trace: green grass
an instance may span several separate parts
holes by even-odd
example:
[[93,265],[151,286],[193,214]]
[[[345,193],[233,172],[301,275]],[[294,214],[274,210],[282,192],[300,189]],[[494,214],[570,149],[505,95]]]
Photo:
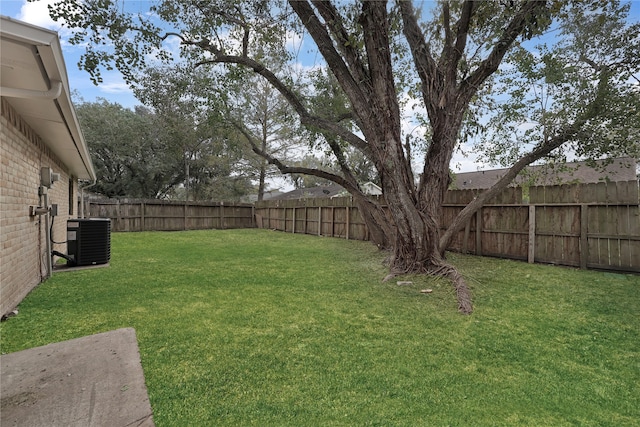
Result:
[[[113,234],[111,267],[56,274],[27,297],[20,307],[19,315],[0,325],[2,352],[6,353],[123,327],[135,327],[156,425],[161,426],[545,426],[640,426],[640,277],[450,254],[450,259],[466,276],[474,294],[475,312],[470,316],[458,315],[454,292],[446,281],[423,277],[398,278],[415,281],[411,287],[382,282],[384,256],[367,243],[253,230]],[[433,288],[432,294],[420,294],[423,288]]]

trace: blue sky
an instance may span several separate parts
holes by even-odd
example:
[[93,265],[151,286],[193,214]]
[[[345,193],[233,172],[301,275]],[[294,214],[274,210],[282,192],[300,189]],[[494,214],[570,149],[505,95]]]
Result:
[[94,101],[100,97],[107,99],[112,102],[116,102],[126,107],[130,107],[140,104],[136,99],[117,71],[104,72],[104,83],[97,87],[91,81],[88,73],[78,68],[77,63],[84,50],[81,46],[73,46],[66,42],[65,34],[68,34],[67,30],[49,18],[47,4],[54,0],[46,0],[30,3],[25,0],[0,0],[0,14],[42,27],[57,31],[60,36],[70,87],[78,92],[85,101]]
[[[47,4],[56,0],[43,0],[29,3],[25,0],[0,0],[0,14],[59,32],[61,39],[70,86],[73,90],[77,91],[82,99],[89,102],[94,101],[98,98],[103,98],[130,108],[139,103],[126,84],[118,71],[111,71],[103,70],[102,74],[104,82],[97,86],[92,83],[88,73],[78,69],[77,64],[84,49],[80,46],[74,46],[65,42],[68,32],[49,18]],[[477,170],[480,166],[471,155],[466,157],[456,152],[452,164],[453,169],[460,172]],[[640,0],[632,0],[630,19],[636,23],[640,18]],[[124,0],[129,8],[145,10],[148,8],[148,1],[142,0]],[[314,65],[314,58],[309,58],[310,64],[304,64],[310,66]],[[430,2],[426,0],[425,4]]]

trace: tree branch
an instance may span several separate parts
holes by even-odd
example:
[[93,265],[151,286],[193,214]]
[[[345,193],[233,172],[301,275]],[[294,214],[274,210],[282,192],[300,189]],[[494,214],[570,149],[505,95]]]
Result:
[[452,223],[441,237],[439,244],[440,251],[443,252],[447,249],[455,234],[460,231],[475,212],[479,209],[490,199],[498,194],[512,182],[518,174],[527,166],[537,160],[547,155],[577,135],[588,120],[592,118],[597,112],[596,108],[591,108],[601,101],[596,98],[586,110],[585,115],[575,121],[571,125],[564,128],[553,137],[537,146],[530,152],[522,157],[515,163],[508,170],[493,186],[480,194],[472,201],[457,215]]
[[349,35],[344,26],[340,15],[335,7],[331,2],[316,0],[312,0],[312,2],[320,14],[331,30],[336,41],[336,45],[345,59],[356,81],[362,84],[366,84],[369,79],[367,70],[359,54],[358,48],[354,45],[353,41],[349,39]]
[[325,139],[329,145],[337,160],[342,172],[347,180],[352,183],[355,187],[359,187],[357,180],[347,162],[342,148],[336,139],[329,137],[325,136]]
[[[322,117],[311,115],[295,93],[287,86],[270,70],[262,64],[250,58],[242,56],[222,55],[218,51],[207,49],[216,56],[208,61],[199,62],[196,66],[211,64],[227,63],[245,66],[252,69],[266,79],[287,101],[300,117],[301,124],[308,126],[314,126],[325,131],[334,133],[366,154],[370,154],[370,149],[367,142],[345,128],[335,121],[330,120]],[[208,41],[192,42],[187,41],[183,44],[189,44],[196,45],[204,49],[209,46]]]
[[461,58],[466,47],[469,28],[474,11],[474,1],[468,0],[463,4],[461,17],[459,19],[456,24],[456,39],[451,60],[452,67],[455,67],[453,71],[457,71],[457,65]]
[[284,174],[303,174],[315,176],[331,181],[342,186],[350,193],[357,193],[360,195],[364,195],[357,185],[358,184],[343,177],[323,170],[310,168],[290,166],[285,165],[279,160],[260,148],[256,140],[246,128],[237,122],[232,121],[233,126],[240,131],[250,144],[254,153],[265,159],[270,164],[275,166]]
[[[362,22],[364,33],[366,49],[370,72],[372,89],[374,94],[370,102],[383,103],[376,110],[385,110],[388,117],[392,120],[400,115],[395,88],[394,77],[391,57],[386,6],[386,2],[379,1],[363,2],[363,17]],[[398,126],[398,140],[400,130]]]
[[526,27],[529,18],[544,10],[547,2],[538,0],[530,0],[523,4],[523,5],[507,26],[499,40],[497,41],[488,57],[461,83],[460,88],[463,99],[467,100],[471,98],[486,79],[496,71],[505,55],[518,37]]
[[403,22],[403,30],[411,51],[418,75],[422,84],[422,90],[427,109],[432,113],[437,106],[432,103],[428,103],[427,100],[439,98],[437,96],[442,90],[444,77],[437,63],[434,59],[425,40],[424,35],[419,25],[416,14],[413,8],[411,1],[405,0],[398,0],[397,4],[399,6]]
[[364,122],[366,129],[371,123],[371,113],[369,96],[362,89],[359,82],[355,80],[353,75],[334,46],[331,37],[313,10],[307,0],[289,0],[289,4],[301,20],[303,24],[315,42],[320,52],[326,61],[351,103],[358,117]]
[[[445,75],[447,82],[446,87],[452,88],[457,86],[458,72],[458,66],[466,47],[468,32],[474,10],[474,1],[468,0],[463,3],[461,16],[455,24],[456,32],[454,41],[450,23],[451,18],[449,2],[444,2],[443,7],[443,14],[445,33],[445,40],[443,50],[441,56],[441,63],[446,71]],[[447,95],[442,94],[440,98]]]
[[443,23],[445,36],[444,41],[443,51],[441,54],[441,61],[450,55],[452,46],[452,35],[450,21],[451,21],[450,10],[450,2],[446,1],[442,3],[443,19]]

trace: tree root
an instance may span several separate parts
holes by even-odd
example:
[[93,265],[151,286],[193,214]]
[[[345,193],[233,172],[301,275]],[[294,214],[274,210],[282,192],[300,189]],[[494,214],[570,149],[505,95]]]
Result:
[[418,273],[427,274],[434,277],[443,277],[450,280],[455,290],[458,303],[458,308],[459,312],[465,315],[470,315],[473,311],[473,307],[471,293],[464,278],[455,267],[441,260],[436,263],[431,264],[431,266],[426,268],[416,268],[412,269],[404,268],[406,269],[393,268],[389,274],[385,276],[382,282],[387,282],[395,277],[410,273]]
[[451,281],[456,293],[458,304],[458,309],[460,313],[467,315],[471,314],[473,311],[471,293],[463,277],[456,268],[448,264],[441,262],[428,271],[428,275],[445,277]]
[[459,312],[465,315],[470,315],[473,311],[471,292],[466,283],[465,279],[453,265],[449,264],[444,260],[444,256],[436,252],[426,259],[417,259],[411,255],[407,250],[400,254],[396,253],[390,260],[390,272],[382,281],[386,282],[397,276],[408,274],[427,274],[434,277],[443,277],[449,280],[452,284],[456,292]]
[[383,278],[382,282],[385,283],[397,276],[397,274],[393,273],[390,273]]

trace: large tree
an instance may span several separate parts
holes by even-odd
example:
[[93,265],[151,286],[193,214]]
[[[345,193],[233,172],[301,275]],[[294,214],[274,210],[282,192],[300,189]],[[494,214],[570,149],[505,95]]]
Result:
[[478,111],[487,119],[484,125],[486,129],[477,140],[477,148],[487,161],[508,166],[519,159],[538,143],[552,138],[557,130],[572,123],[577,130],[576,137],[559,147],[553,154],[561,159],[567,154],[585,157],[590,160],[603,156],[630,156],[640,160],[640,75],[636,75],[640,66],[640,44],[637,39],[637,28],[628,28],[625,19],[629,5],[603,4],[603,10],[595,11],[576,5],[567,6],[567,18],[557,30],[561,38],[537,40],[534,46],[515,46],[504,61],[506,66],[493,80],[490,93],[485,97],[492,101],[490,111]]
[[[553,152],[564,144],[578,139],[594,117],[608,108],[608,99],[616,84],[626,84],[626,77],[637,73],[637,64],[627,57],[630,67],[602,68],[590,85],[593,90],[581,101],[585,108],[548,130],[544,139],[535,142],[514,162],[505,177],[473,201],[443,234],[441,230],[442,202],[450,181],[449,166],[471,106],[478,102],[508,53],[553,26],[568,28],[571,1],[512,0],[508,1],[445,1],[415,4],[410,1],[359,1],[351,3],[311,0],[237,2],[233,0],[203,1],[191,0],[163,0],[152,6],[152,13],[129,13],[118,1],[85,2],[78,0],[62,0],[51,9],[52,16],[79,30],[72,41],[88,43],[83,65],[99,80],[99,64],[115,64],[132,83],[136,80],[139,66],[149,59],[170,59],[166,41],[179,40],[181,61],[232,77],[241,68],[252,70],[278,90],[298,116],[302,126],[330,135],[324,141],[340,168],[340,173],[292,166],[259,149],[255,150],[284,173],[305,173],[334,181],[347,189],[358,204],[376,244],[392,249],[391,273],[424,272],[448,276],[456,287],[460,310],[468,314],[472,309],[469,291],[461,275],[443,259],[446,247],[468,218],[492,196],[499,192],[527,165]],[[296,59],[286,42],[297,37],[311,40],[338,84],[346,104],[333,111],[319,111],[310,104],[308,95],[297,90],[294,76],[270,69],[260,58],[274,56]],[[364,196],[345,156],[345,145],[360,151],[375,166],[384,194],[387,208]],[[412,104],[426,109],[427,145],[418,171],[413,170],[402,116]],[[580,2],[590,13],[612,15],[618,11],[599,1]],[[626,44],[638,44],[638,27],[624,26]],[[573,58],[587,63],[592,51],[584,51],[585,58]],[[314,97],[313,80],[307,82]]]
[[240,134],[226,124],[226,109],[222,100],[201,96],[201,90],[217,84],[213,77],[198,70],[186,69],[182,67],[161,67],[153,66],[143,70],[144,78],[139,81],[135,88],[136,96],[146,105],[151,107],[158,118],[158,127],[179,157],[176,165],[181,169],[182,185],[173,189],[172,196],[189,200],[220,200],[235,201],[253,191],[251,183],[252,171],[244,167],[244,152]]
[[85,102],[76,105],[76,111],[95,164],[98,180],[93,190],[108,197],[128,197],[159,198],[166,197],[177,184],[182,180],[180,152],[173,149],[165,133],[161,131],[161,122],[155,114],[143,107],[138,107],[133,111],[118,104],[101,99],[96,102]]
[[302,138],[295,130],[299,125],[294,114],[291,114],[286,101],[276,89],[266,81],[254,75],[250,75],[238,80],[235,84],[231,86],[225,104],[225,117],[229,125],[238,132],[251,148],[245,156],[246,163],[258,184],[258,201],[263,200],[268,178],[281,175],[279,170],[269,163],[265,157],[255,154],[253,150],[265,153],[289,163],[300,157],[304,146],[301,142]]

